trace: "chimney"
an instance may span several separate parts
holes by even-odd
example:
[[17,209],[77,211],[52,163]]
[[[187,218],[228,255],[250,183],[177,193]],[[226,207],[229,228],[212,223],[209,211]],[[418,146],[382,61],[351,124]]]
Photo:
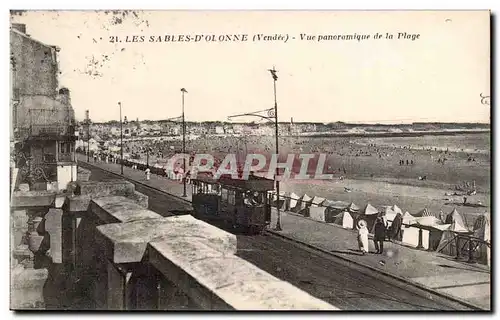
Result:
[[70,106],[71,106],[71,102],[70,93],[69,89],[63,87],[63,88],[60,89],[58,93],[59,93],[59,98],[58,100],[65,105]]
[[11,27],[13,28],[11,29],[16,29],[18,31],[23,32],[21,33],[26,34],[26,26],[25,24],[13,23]]

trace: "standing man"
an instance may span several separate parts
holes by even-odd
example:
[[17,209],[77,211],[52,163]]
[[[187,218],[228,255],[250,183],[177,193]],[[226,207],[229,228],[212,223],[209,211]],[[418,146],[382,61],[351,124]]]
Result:
[[145,169],[146,180],[149,181],[150,179],[150,171],[149,167]]
[[383,252],[383,243],[385,239],[386,227],[384,223],[383,218],[379,217],[376,221],[374,228],[374,238],[373,238],[375,246],[376,252],[378,254],[382,254]]

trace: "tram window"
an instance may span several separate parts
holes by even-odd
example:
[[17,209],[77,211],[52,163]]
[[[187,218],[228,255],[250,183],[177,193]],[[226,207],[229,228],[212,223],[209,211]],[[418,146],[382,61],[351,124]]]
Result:
[[228,203],[229,203],[233,205],[235,205],[235,191],[233,190],[229,190],[228,193]]
[[227,200],[228,196],[228,190],[226,189],[222,189],[221,192],[221,199],[223,200]]

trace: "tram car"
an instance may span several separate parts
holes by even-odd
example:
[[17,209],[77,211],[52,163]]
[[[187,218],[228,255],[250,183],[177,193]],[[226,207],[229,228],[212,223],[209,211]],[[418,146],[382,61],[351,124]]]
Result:
[[242,230],[249,234],[256,234],[260,233],[270,224],[271,216],[271,206],[272,196],[269,191],[274,190],[274,181],[269,179],[258,177],[251,174],[248,179],[234,179],[229,176],[223,175],[219,179],[215,179],[211,176],[198,174],[197,178],[191,180],[192,186],[192,205],[194,210],[193,215],[197,218],[208,221],[221,222],[225,225],[235,229]]

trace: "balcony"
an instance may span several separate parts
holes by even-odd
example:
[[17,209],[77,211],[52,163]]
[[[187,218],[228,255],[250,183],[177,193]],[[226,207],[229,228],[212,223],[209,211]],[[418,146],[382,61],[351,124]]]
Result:
[[21,127],[16,129],[16,139],[41,140],[60,140],[71,141],[76,140],[75,131],[75,125],[48,124],[42,125],[32,125],[28,127]]

